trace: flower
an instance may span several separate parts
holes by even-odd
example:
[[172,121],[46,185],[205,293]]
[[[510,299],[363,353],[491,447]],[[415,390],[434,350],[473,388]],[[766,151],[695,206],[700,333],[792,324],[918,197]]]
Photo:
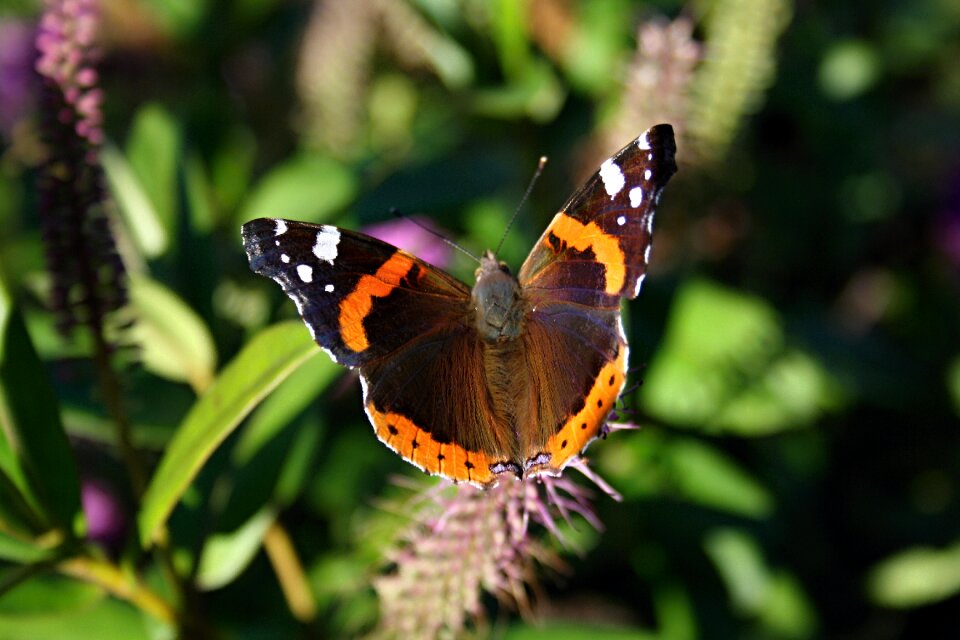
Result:
[[40,105],[42,137],[47,149],[47,157],[41,168],[39,183],[39,205],[47,263],[53,279],[51,303],[58,316],[58,326],[65,335],[77,325],[91,326],[99,336],[106,314],[126,303],[125,270],[117,252],[104,205],[106,198],[98,155],[103,139],[101,106],[102,96],[94,63],[97,57],[95,39],[99,16],[96,0],[48,0],[36,37],[38,56],[35,68],[41,79]]
[[426,218],[414,217],[410,219],[402,218],[367,226],[362,230],[367,234],[396,246],[439,268],[445,268],[450,264],[452,253],[451,245],[444,241],[442,231],[436,230],[430,221]]
[[[495,487],[484,489],[442,481],[415,496],[412,504],[404,506],[403,513],[413,513],[411,522],[398,536],[387,555],[389,569],[374,582],[381,608],[380,630],[387,637],[458,637],[466,628],[481,626],[485,618],[483,594],[489,594],[526,615],[532,614],[539,568],[562,569],[560,557],[539,539],[538,533],[548,532],[566,545],[556,518],[571,522],[576,515],[598,529],[603,528],[591,505],[591,493],[566,476],[556,477],[543,476],[522,481],[506,473]],[[612,497],[620,497],[588,469],[581,458],[568,467],[581,471]]]

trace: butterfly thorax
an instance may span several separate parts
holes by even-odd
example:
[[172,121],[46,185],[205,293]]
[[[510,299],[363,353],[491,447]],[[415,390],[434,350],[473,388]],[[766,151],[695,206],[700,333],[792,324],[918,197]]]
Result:
[[491,251],[487,251],[481,259],[481,265],[476,272],[477,280],[472,292],[472,298],[474,306],[476,327],[482,338],[489,342],[500,342],[513,340],[519,337],[522,331],[524,311],[520,287],[517,280],[510,272],[506,264],[498,261]]

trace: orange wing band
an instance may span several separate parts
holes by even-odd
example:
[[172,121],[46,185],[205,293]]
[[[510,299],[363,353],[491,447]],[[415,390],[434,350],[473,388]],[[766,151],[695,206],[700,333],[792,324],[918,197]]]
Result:
[[547,468],[557,471],[563,469],[566,464],[581,452],[596,436],[609,415],[623,387],[625,379],[625,361],[626,351],[625,346],[621,345],[615,361],[608,362],[600,371],[581,410],[567,420],[557,433],[550,437],[544,449],[552,456]]
[[605,293],[612,295],[619,295],[625,283],[626,273],[625,256],[617,238],[604,232],[594,221],[584,225],[574,218],[561,211],[548,228],[543,239],[545,245],[550,248],[548,237],[551,233],[571,247],[578,251],[592,250],[597,260],[605,267]]
[[410,271],[414,263],[414,257],[398,250],[386,262],[382,264],[375,274],[362,276],[353,291],[340,302],[340,310],[339,321],[341,338],[346,346],[355,352],[365,351],[370,345],[363,323],[372,309],[374,297],[384,297],[390,294]]
[[374,426],[377,437],[385,444],[405,459],[430,474],[443,476],[458,482],[466,482],[480,486],[487,486],[497,481],[497,477],[489,468],[496,460],[483,453],[469,451],[453,443],[439,443],[427,432],[415,424],[407,417],[397,413],[378,411],[372,403],[368,403],[366,407],[368,415]]

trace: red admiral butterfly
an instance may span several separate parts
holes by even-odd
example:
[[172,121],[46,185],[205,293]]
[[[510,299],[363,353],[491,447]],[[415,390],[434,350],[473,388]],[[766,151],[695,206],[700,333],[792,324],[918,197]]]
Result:
[[296,305],[315,341],[338,363],[359,370],[365,410],[380,440],[423,471],[482,486],[493,484],[504,471],[520,476],[557,475],[600,434],[626,380],[628,349],[620,314],[620,300],[637,296],[649,262],[653,217],[662,189],[676,170],[673,127],[663,124],[648,130],[606,161],[556,214],[515,277],[490,251],[484,253],[472,290],[454,277],[387,243],[347,229],[278,219],[256,219],[242,226],[242,235],[252,270],[278,282]]

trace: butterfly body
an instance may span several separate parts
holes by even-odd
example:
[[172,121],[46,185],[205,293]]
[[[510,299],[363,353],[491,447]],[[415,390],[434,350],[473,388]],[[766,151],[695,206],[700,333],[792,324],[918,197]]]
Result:
[[503,472],[523,477],[560,473],[601,431],[625,383],[628,351],[620,316],[620,299],[635,297],[647,267],[654,209],[661,190],[675,170],[673,134],[669,125],[657,125],[605,162],[554,218],[515,277],[491,252],[484,253],[473,288],[402,250],[368,236],[337,227],[268,219],[254,220],[243,226],[244,242],[253,270],[277,281],[296,304],[315,341],[339,363],[359,369],[365,410],[380,440],[404,458],[427,472],[482,486],[492,485]]

